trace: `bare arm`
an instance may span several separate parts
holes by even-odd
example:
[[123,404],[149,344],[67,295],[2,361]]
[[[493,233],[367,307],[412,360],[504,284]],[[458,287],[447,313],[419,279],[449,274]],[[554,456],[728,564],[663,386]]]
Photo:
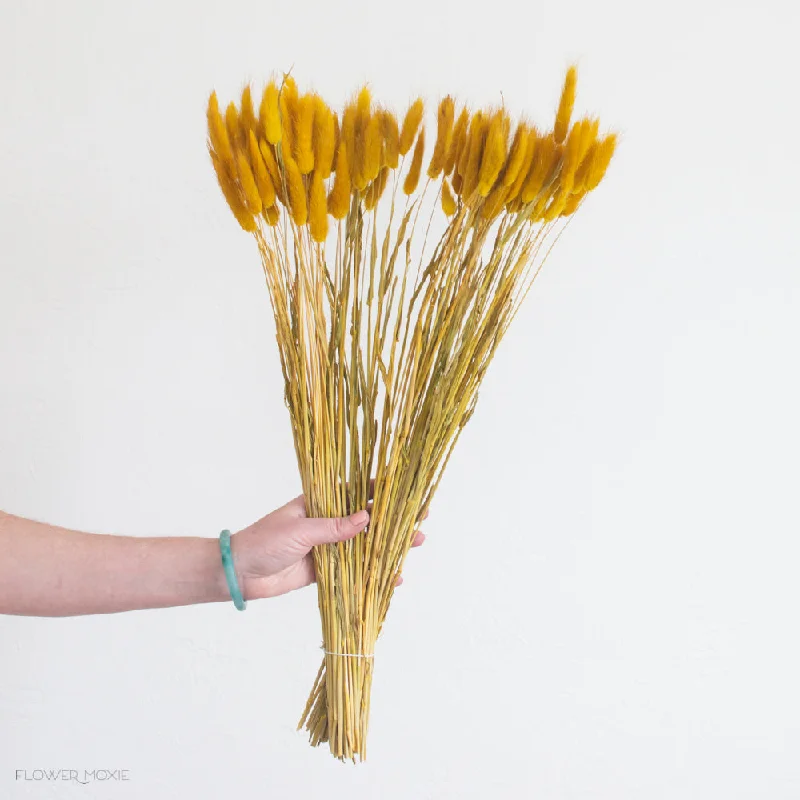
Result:
[[25,615],[54,616],[101,613],[229,600],[217,539],[194,537],[136,537],[83,533],[25,519],[0,512],[0,613]]

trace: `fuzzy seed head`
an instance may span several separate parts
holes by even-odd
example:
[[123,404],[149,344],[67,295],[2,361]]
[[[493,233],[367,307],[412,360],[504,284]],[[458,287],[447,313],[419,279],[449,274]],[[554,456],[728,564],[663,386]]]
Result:
[[568,68],[565,78],[557,111],[554,129],[553,136],[556,143],[562,143],[566,137],[569,129],[570,122],[575,100],[577,73],[577,68],[573,65]]
[[538,197],[534,203],[529,219],[534,222],[541,221],[544,215],[547,206],[551,196],[550,192],[544,190]]
[[298,100],[298,112],[295,145],[295,157],[298,167],[303,175],[309,174],[314,169],[314,157],[313,134],[316,105],[315,95],[305,94]]
[[406,195],[411,195],[416,189],[419,181],[424,153],[425,139],[425,129],[424,126],[420,128],[417,138],[411,165],[404,181],[403,190]]
[[356,147],[356,125],[357,109],[354,104],[350,104],[345,107],[343,114],[340,141],[338,150],[344,149],[346,152],[346,162],[348,166],[348,175],[350,170],[355,163]]
[[528,129],[526,123],[520,122],[517,127],[514,138],[511,145],[508,158],[503,175],[502,182],[503,186],[509,188],[514,185],[524,165],[526,156],[528,151]]
[[526,204],[534,200],[542,189],[556,151],[556,144],[551,135],[547,134],[537,139],[535,150],[535,155],[530,167],[520,195],[522,202]]
[[424,104],[422,99],[418,97],[410,106],[405,115],[400,133],[399,148],[400,155],[406,155],[410,150],[424,113]]
[[263,207],[262,201],[256,184],[254,176],[248,161],[247,155],[242,151],[237,152],[237,169],[239,181],[246,203],[248,210],[255,215],[260,214]]
[[444,172],[445,176],[451,175],[457,163],[465,142],[469,121],[469,113],[465,107],[461,112],[454,126],[450,145],[444,167]]
[[383,163],[391,169],[396,169],[399,162],[399,146],[400,132],[397,119],[394,114],[388,111],[381,112],[381,130],[384,144],[383,151]]
[[322,179],[326,179],[330,176],[333,166],[333,161],[335,150],[335,116],[321,98],[317,97],[314,118],[314,157],[315,169],[319,172]]
[[286,203],[285,194],[283,190],[283,178],[272,148],[264,139],[259,140],[259,149],[268,172],[277,197],[285,206]]
[[334,182],[328,201],[330,213],[336,219],[344,219],[348,214],[350,205],[351,185],[349,170],[347,146],[342,138],[337,152]]
[[508,118],[503,111],[498,111],[493,116],[489,124],[486,134],[486,138],[479,171],[477,190],[480,196],[487,197],[505,162],[508,130]]
[[241,146],[239,118],[235,103],[230,102],[226,110],[225,121],[229,139],[233,148],[235,149]]
[[309,228],[311,236],[316,242],[321,243],[325,242],[328,232],[328,216],[325,185],[322,177],[319,172],[315,171],[312,177],[309,204]]
[[295,146],[294,141],[298,115],[299,96],[296,84],[293,77],[286,75],[279,93],[279,108],[282,132],[281,137],[283,150],[287,152],[293,152]]
[[582,191],[580,192],[570,194],[561,212],[560,216],[565,217],[570,215],[575,212],[585,196],[586,192]]
[[468,127],[465,130],[462,146],[460,147],[457,162],[456,160],[455,171],[463,178],[466,173],[468,167],[470,150],[471,138],[476,129],[476,125],[480,128],[483,118],[483,113],[479,110],[469,121]]
[[364,206],[367,211],[373,210],[377,205],[387,185],[390,168],[385,166],[380,169],[378,176],[367,188],[364,199]]
[[504,185],[499,181],[489,193],[481,209],[481,216],[487,220],[494,220],[503,209],[506,203],[509,191],[509,188]]
[[567,191],[571,191],[573,184],[575,173],[579,164],[581,143],[583,132],[583,120],[574,123],[567,137],[564,147],[564,158],[560,178],[561,184]]
[[265,88],[263,93],[259,112],[259,116],[264,135],[268,143],[276,145],[280,142],[282,134],[278,87],[274,81],[270,81]]
[[467,202],[471,202],[472,196],[478,186],[479,174],[484,145],[489,126],[489,120],[479,111],[471,121],[467,145],[465,149],[466,153],[466,162],[463,174],[464,179],[462,194]]
[[452,97],[447,96],[440,102],[437,117],[437,137],[428,170],[428,176],[435,180],[444,169],[452,139],[455,107]]
[[597,139],[599,128],[599,118],[590,119],[586,117],[582,134],[580,146],[580,160],[584,160],[583,159],[591,146]]
[[280,216],[280,212],[277,206],[274,205],[264,209],[262,213],[264,218],[270,226],[275,226],[279,220]]
[[265,163],[261,154],[258,142],[254,132],[251,128],[248,132],[248,138],[249,158],[258,191],[262,201],[263,208],[267,208],[275,204],[276,196],[274,187]]
[[447,180],[443,180],[442,185],[441,201],[442,209],[446,216],[451,217],[456,213],[457,206],[455,197]]
[[376,114],[369,117],[364,133],[362,156],[362,162],[360,166],[360,177],[366,183],[373,181],[377,178],[381,168],[381,159],[383,140],[381,127],[381,117]]
[[230,140],[226,126],[219,109],[216,93],[212,92],[209,98],[207,113],[208,129],[209,140],[213,149],[222,161],[226,164],[233,164],[233,155]]
[[547,208],[545,210],[542,218],[544,222],[550,222],[559,217],[564,209],[569,198],[569,193],[563,190],[554,195]]
[[302,226],[307,222],[308,212],[305,188],[302,175],[296,161],[288,152],[284,152],[283,157],[284,171],[290,211],[294,223],[298,226]]
[[596,188],[603,178],[605,174],[616,149],[617,139],[617,135],[612,133],[599,140],[597,147],[597,151],[592,163],[591,169],[586,180],[586,190],[590,191]]
[[596,140],[591,143],[587,152],[580,163],[575,173],[573,185],[573,193],[578,192],[582,190],[586,184],[589,175],[591,171],[593,162],[596,156],[598,145]]
[[240,123],[245,133],[250,130],[255,130],[256,126],[256,122],[250,86],[249,84],[244,87],[241,95],[240,112]]
[[371,113],[372,98],[370,90],[368,86],[364,85],[359,92],[356,100],[357,114],[359,118],[366,120],[370,117]]
[[228,167],[213,150],[209,149],[212,162],[222,192],[232,212],[242,228],[247,232],[254,232],[257,227],[254,217],[247,208],[239,190],[229,171]]

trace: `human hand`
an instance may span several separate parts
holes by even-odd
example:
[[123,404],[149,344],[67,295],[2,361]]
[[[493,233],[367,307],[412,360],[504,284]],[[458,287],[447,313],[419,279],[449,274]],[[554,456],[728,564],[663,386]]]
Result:
[[[231,548],[236,574],[245,600],[273,597],[306,586],[315,581],[312,546],[345,541],[353,538],[366,527],[370,515],[365,509],[343,518],[309,518],[306,513],[304,497],[301,495],[231,537]],[[421,531],[417,531],[411,547],[420,546],[426,538]],[[396,584],[403,583],[400,576]]]

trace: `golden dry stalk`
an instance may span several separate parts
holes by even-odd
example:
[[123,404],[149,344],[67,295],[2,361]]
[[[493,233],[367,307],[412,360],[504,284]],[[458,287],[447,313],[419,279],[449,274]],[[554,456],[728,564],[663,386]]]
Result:
[[[366,86],[337,114],[315,93],[300,94],[292,77],[265,86],[256,116],[249,86],[243,91],[240,109],[230,103],[223,116],[214,92],[208,101],[208,148],[222,192],[240,226],[256,238],[273,310],[285,391],[307,510],[310,516],[342,516],[373,503],[369,527],[352,541],[314,548],[324,658],[300,722],[315,746],[326,741],[336,758],[357,760],[365,757],[375,647],[418,522],[426,512],[458,438],[472,414],[486,369],[565,222],[604,177],[617,144],[615,133],[599,136],[597,121],[586,118],[570,124],[575,98],[575,69],[569,67],[553,129],[543,133],[527,121],[514,124],[505,109],[459,110],[449,95],[438,105],[434,152],[422,181],[425,136],[423,100],[413,101],[400,124],[393,112],[375,106]],[[416,233],[426,242],[436,220],[443,231],[431,253],[411,247]],[[425,211],[425,194],[433,187],[438,199]]]

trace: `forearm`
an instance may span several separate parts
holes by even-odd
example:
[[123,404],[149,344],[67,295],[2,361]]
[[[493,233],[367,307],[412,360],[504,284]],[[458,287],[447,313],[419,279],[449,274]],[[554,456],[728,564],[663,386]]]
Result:
[[43,616],[61,616],[115,612],[230,600],[220,558],[218,541],[214,538],[188,537],[136,537],[83,533],[0,513],[0,613]]

